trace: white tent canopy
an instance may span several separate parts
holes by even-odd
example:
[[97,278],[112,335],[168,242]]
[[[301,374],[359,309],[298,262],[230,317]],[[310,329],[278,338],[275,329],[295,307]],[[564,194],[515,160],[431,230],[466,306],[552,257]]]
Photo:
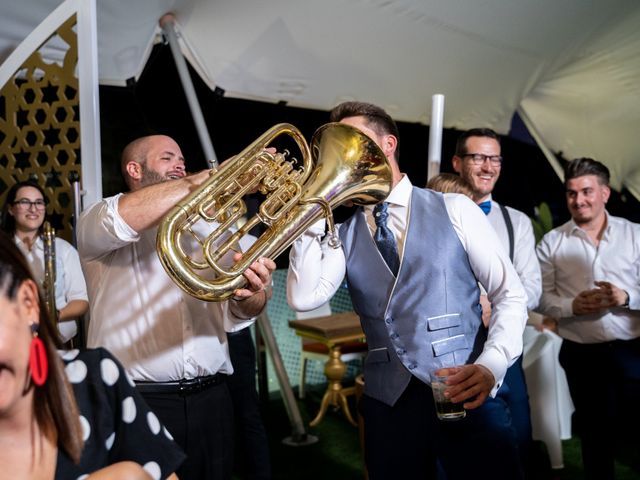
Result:
[[[537,140],[553,151],[562,151],[565,157],[592,156],[610,166],[614,188],[626,187],[640,199],[640,155],[634,141],[640,129],[640,2],[633,0],[286,0],[257,1],[229,0],[97,0],[99,71],[101,84],[120,85],[141,74],[153,43],[160,40],[158,20],[165,12],[174,11],[184,54],[209,86],[223,88],[228,96],[276,102],[285,100],[289,105],[327,110],[341,101],[351,99],[370,101],[382,106],[398,120],[430,123],[431,97],[435,92],[446,95],[444,126],[462,129],[485,125],[507,134],[514,111],[519,110]],[[0,61],[62,0],[0,0]],[[55,44],[47,54],[56,59]]]

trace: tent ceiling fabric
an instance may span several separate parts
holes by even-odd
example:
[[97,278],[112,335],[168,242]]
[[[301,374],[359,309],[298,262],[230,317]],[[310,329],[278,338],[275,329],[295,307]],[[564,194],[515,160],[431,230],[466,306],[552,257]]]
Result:
[[[562,150],[566,157],[593,156],[611,166],[614,187],[625,185],[640,199],[640,161],[633,145],[640,127],[640,3],[636,0],[324,0],[272,0],[268,2],[241,0],[97,0],[98,12],[99,72],[102,84],[124,85],[128,78],[140,76],[152,45],[159,39],[158,19],[169,10],[175,13],[184,53],[210,87],[220,86],[230,96],[274,102],[286,101],[289,105],[327,110],[344,99],[369,100],[382,106],[398,120],[430,123],[431,96],[436,93],[445,94],[445,127],[464,129],[485,125],[507,134],[513,113],[519,106],[528,115],[544,142],[553,151]],[[61,0],[1,0],[3,14],[0,19],[0,55],[5,56]]]

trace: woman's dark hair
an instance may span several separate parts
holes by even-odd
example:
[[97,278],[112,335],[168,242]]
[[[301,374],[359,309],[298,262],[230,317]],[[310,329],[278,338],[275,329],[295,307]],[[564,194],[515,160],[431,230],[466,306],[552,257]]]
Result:
[[[9,213],[9,207],[14,204],[19,190],[24,187],[31,187],[37,189],[42,195],[46,203],[47,201],[47,196],[45,193],[43,188],[35,182],[31,180],[22,181],[15,184],[8,190],[4,205],[2,209],[2,214],[0,218],[0,228],[12,237],[15,233],[16,229],[15,217]],[[43,225],[41,225],[39,229],[39,234],[42,234]],[[46,219],[46,211],[45,213],[45,221]]]
[[394,156],[396,161],[399,161],[399,151],[400,145],[398,128],[394,120],[381,108],[373,104],[362,102],[351,101],[339,104],[330,111],[330,122],[338,122],[345,118],[360,116],[365,117],[368,123],[367,125],[379,135],[392,135],[396,137],[397,143]]
[[[40,291],[39,300],[40,310],[38,336],[44,343],[49,367],[47,381],[41,386],[32,386],[34,389],[34,415],[42,432],[50,438],[57,438],[59,448],[63,449],[72,460],[78,464],[83,446],[82,433],[77,406],[72,388],[66,376],[63,363],[57,351],[61,346],[57,330],[48,317],[48,310],[44,308]],[[26,260],[11,238],[0,231],[0,294],[15,302],[19,288],[25,281],[30,280],[37,284],[33,276]]]

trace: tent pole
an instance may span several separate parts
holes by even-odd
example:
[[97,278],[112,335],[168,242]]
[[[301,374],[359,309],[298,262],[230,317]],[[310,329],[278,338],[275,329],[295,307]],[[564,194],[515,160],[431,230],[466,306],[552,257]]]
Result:
[[293,446],[302,446],[314,444],[318,441],[318,437],[307,433],[284,366],[282,359],[271,325],[270,321],[265,309],[257,318],[257,326],[260,330],[267,351],[270,355],[281,390],[280,390],[291,425],[292,429],[292,434],[281,441],[286,445]]
[[444,111],[444,95],[440,94],[436,94],[432,96],[432,105],[431,120],[429,128],[428,163],[428,169],[427,180],[439,174],[441,162],[443,123]]
[[80,95],[79,113],[81,121],[80,136],[81,174],[80,206],[88,206],[102,199],[102,173],[99,92],[97,21],[97,4],[95,0],[76,2],[78,10],[77,15],[78,67],[79,97]]
[[173,14],[169,13],[161,17],[159,22],[163,32],[169,44],[176,66],[194,122],[205,157],[209,163],[211,168],[215,168],[219,165],[196,93],[188,69],[187,65],[180,48],[175,28],[175,18]]

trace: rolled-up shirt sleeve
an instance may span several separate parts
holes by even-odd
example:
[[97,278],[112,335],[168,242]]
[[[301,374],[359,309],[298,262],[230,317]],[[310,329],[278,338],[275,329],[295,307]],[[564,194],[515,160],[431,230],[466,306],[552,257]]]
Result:
[[118,211],[118,203],[122,193],[111,197],[107,198],[90,206],[79,218],[77,235],[78,249],[83,259],[94,259],[130,243],[138,241],[141,236],[123,220]]
[[245,328],[249,327],[256,321],[257,317],[244,318],[239,317],[234,314],[232,309],[228,307],[228,302],[222,303],[224,314],[224,327],[225,331],[230,333],[237,332]]
[[481,210],[469,199],[462,195],[444,194],[445,204],[454,229],[468,255],[471,268],[478,280],[486,290],[488,297],[492,304],[492,313],[489,325],[488,336],[482,352],[475,362],[488,368],[492,373],[496,382],[491,393],[493,397],[502,383],[507,369],[522,353],[522,337],[527,318],[527,295],[517,273],[503,248],[497,235]]

